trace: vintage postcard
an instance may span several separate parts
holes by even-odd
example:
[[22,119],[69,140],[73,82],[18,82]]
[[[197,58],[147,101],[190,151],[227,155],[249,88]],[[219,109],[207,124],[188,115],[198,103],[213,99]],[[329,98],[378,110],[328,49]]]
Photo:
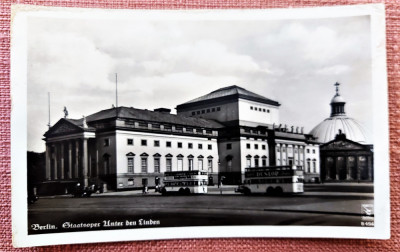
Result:
[[259,10],[113,10],[62,8],[15,5],[12,10],[11,75],[12,101],[12,209],[14,245],[18,247],[92,242],[211,237],[315,237],[388,239],[390,234],[388,118],[384,5],[375,4],[320,8]]

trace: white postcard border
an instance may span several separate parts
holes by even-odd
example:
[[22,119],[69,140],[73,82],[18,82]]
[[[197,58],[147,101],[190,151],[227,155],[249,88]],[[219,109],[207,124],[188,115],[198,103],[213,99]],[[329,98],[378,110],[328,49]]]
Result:
[[[46,7],[22,5],[16,5],[12,6],[11,45],[11,97],[12,101],[11,122],[12,225],[13,231],[13,244],[17,247],[38,246],[58,244],[74,244],[79,243],[141,240],[234,237],[287,237],[362,238],[385,239],[390,238],[389,163],[388,90],[387,85],[385,39],[385,13],[383,4],[312,8],[292,9],[244,10],[114,10]],[[26,158],[27,144],[27,32],[27,17],[32,16],[61,17],[68,18],[93,18],[146,19],[206,19],[224,20],[291,19],[300,19],[356,16],[371,15],[371,21],[373,72],[373,91],[374,162],[375,171],[374,189],[375,227],[292,226],[225,226],[203,227],[154,228],[81,232],[49,234],[28,235],[27,220],[27,176],[26,172],[27,162]]]

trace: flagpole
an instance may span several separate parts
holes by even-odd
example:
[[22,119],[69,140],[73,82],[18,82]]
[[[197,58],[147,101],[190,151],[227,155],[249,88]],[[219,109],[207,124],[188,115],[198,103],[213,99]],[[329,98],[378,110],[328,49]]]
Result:
[[118,82],[118,78],[117,73],[115,73],[115,77],[116,87],[116,108],[118,108],[118,84],[117,86]]
[[48,92],[48,124],[49,130],[51,126],[50,119],[50,92]]

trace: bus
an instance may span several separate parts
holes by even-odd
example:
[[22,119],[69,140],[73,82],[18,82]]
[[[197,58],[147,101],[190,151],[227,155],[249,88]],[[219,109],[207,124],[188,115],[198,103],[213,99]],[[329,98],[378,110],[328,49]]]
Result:
[[304,193],[304,188],[303,184],[304,178],[302,166],[271,166],[267,167],[245,168],[245,176],[244,183],[240,185],[237,191],[248,195],[252,193],[266,193],[272,195],[276,195],[284,193]]
[[164,173],[163,186],[159,191],[164,195],[168,193],[177,193],[186,195],[193,194],[207,194],[208,176],[208,172],[200,170],[192,170],[190,171],[172,171]]

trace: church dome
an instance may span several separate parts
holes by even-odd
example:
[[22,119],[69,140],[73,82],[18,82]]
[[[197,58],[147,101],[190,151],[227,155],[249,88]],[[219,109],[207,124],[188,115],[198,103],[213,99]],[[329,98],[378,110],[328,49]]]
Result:
[[335,83],[336,89],[336,94],[332,99],[330,104],[331,106],[331,113],[330,117],[326,119],[319,124],[311,130],[310,134],[317,138],[317,142],[325,143],[335,139],[336,135],[340,132],[346,135],[346,138],[353,141],[364,144],[366,143],[366,136],[365,131],[360,123],[356,120],[350,117],[346,116],[345,109],[345,101],[343,97],[339,94],[339,83]]
[[334,103],[345,103],[345,101],[343,97],[339,95],[336,95],[332,98],[331,103],[331,104]]
[[311,130],[310,134],[317,138],[317,142],[325,143],[335,139],[336,135],[339,134],[339,130],[346,135],[346,138],[353,141],[364,144],[366,143],[366,136],[365,131],[360,123],[356,120],[352,118],[345,116],[333,116],[335,117],[330,117],[326,119],[319,124]]

